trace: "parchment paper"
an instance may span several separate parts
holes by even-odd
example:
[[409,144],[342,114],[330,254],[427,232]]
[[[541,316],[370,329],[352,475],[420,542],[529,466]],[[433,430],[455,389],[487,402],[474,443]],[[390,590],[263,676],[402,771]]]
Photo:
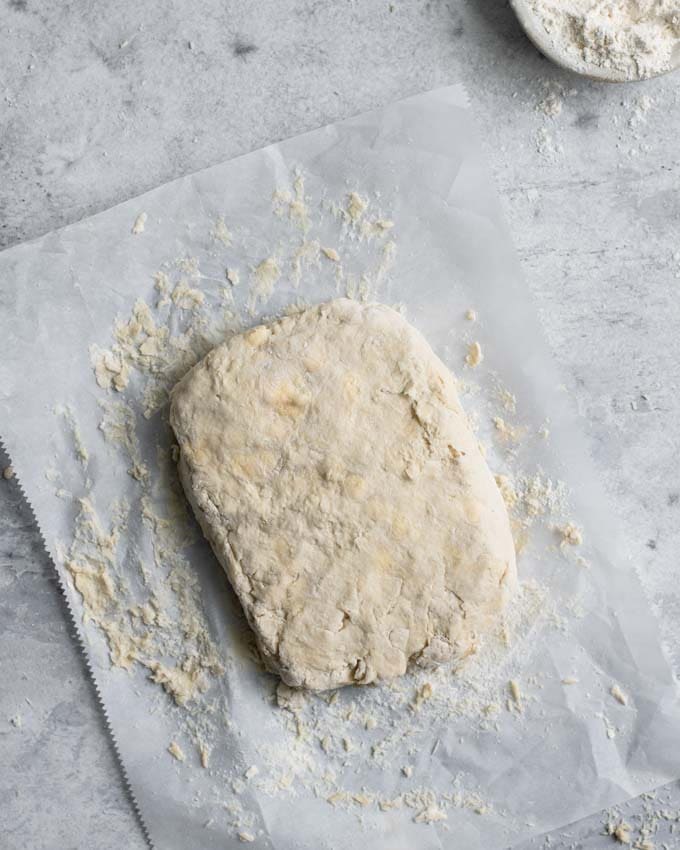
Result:
[[[463,89],[455,86],[420,95],[183,178],[72,226],[0,254],[2,329],[0,336],[0,432],[59,573],[123,766],[150,838],[156,848],[226,848],[253,839],[256,847],[341,849],[368,842],[377,850],[406,847],[492,850],[559,826],[680,776],[680,715],[676,687],[652,617],[601,488],[592,473],[589,448],[541,335],[480,149]],[[178,279],[176,258],[197,258],[199,273],[190,280],[206,297],[197,314],[207,327],[217,315],[224,328],[278,314],[294,302],[319,303],[349,289],[404,308],[407,316],[469,386],[463,402],[475,417],[493,469],[517,476],[517,469],[564,482],[569,495],[561,520],[572,519],[584,532],[580,547],[561,546],[546,518],[518,563],[536,601],[510,641],[488,722],[436,701],[450,686],[441,675],[434,680],[433,709],[411,699],[429,676],[421,673],[396,686],[343,691],[333,705],[317,698],[296,728],[295,715],[273,705],[276,681],[247,656],[247,628],[209,547],[197,538],[183,552],[196,575],[212,638],[224,653],[226,673],[211,679],[200,716],[174,704],[139,664],[128,670],[113,667],[99,628],[82,620],[82,602],[63,564],[77,513],[77,498],[87,495],[102,512],[123,496],[138,505],[140,482],[127,474],[129,459],[102,439],[100,401],[116,396],[95,384],[89,345],[110,346],[115,318],[128,319],[135,300],[158,303],[153,276],[160,268]],[[134,378],[120,396],[135,409],[143,457],[153,472],[152,499],[166,499],[153,459],[170,440],[163,410],[144,420],[141,383]],[[272,192],[283,185],[293,194],[295,169],[303,176],[312,225],[299,233],[287,215],[272,215]],[[313,239],[339,251],[344,277],[324,255],[304,268],[296,286],[287,247]],[[370,202],[365,217],[388,216],[395,226],[367,239],[341,211],[351,190]],[[142,528],[130,520],[117,568],[121,581],[137,581],[135,559],[149,547]],[[503,413],[521,435],[504,443],[493,420],[499,385],[515,394],[518,413]],[[282,272],[269,298],[252,285],[254,267],[275,255]],[[352,740],[326,753],[317,731],[337,722],[340,737],[351,727]],[[381,761],[374,744],[403,727],[413,731]],[[194,746],[197,723],[202,735],[212,735],[210,765],[203,769]],[[473,371],[463,366],[466,344],[479,340],[486,359]],[[241,283],[233,289],[224,277],[227,266],[240,269]],[[215,238],[214,226],[222,216],[232,240]],[[187,758],[177,762],[166,751],[176,739]],[[89,455],[86,462],[76,454],[74,427]],[[148,214],[143,233],[130,232],[140,212]],[[465,693],[480,693],[482,672]],[[477,323],[462,318],[469,307],[478,311]],[[520,698],[505,686],[510,678],[518,683]],[[395,264],[389,263],[388,241],[396,245]],[[177,309],[178,328],[191,314]],[[380,804],[403,795],[394,809]],[[73,419],[54,411],[67,404]],[[626,704],[610,694],[617,684]],[[242,777],[253,763],[259,773]]]

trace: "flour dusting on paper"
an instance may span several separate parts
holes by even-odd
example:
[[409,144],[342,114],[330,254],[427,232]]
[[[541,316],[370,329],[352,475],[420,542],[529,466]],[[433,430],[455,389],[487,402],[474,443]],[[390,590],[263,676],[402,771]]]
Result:
[[[198,583],[186,554],[198,534],[177,480],[174,451],[165,419],[169,391],[179,378],[220,341],[248,326],[276,297],[280,283],[295,290],[311,275],[324,275],[337,292],[363,301],[383,298],[398,255],[398,225],[367,192],[354,191],[334,201],[315,200],[305,187],[304,173],[297,170],[286,185],[273,189],[271,211],[283,234],[252,259],[222,217],[205,225],[222,263],[219,275],[207,271],[197,257],[169,258],[149,282],[149,299],[138,298],[115,322],[110,340],[94,340],[89,350],[94,386],[99,388],[99,430],[108,448],[108,456],[133,483],[134,498],[107,505],[95,504],[83,479],[84,495],[78,498],[73,540],[61,544],[60,555],[82,602],[84,618],[99,627],[111,665],[129,671],[138,668],[164,691],[177,716],[178,736],[166,748],[185,770],[209,770],[220,779],[222,802],[233,835],[246,843],[255,840],[255,818],[242,797],[246,787],[275,798],[307,794],[362,821],[366,813],[400,811],[414,825],[446,824],[452,810],[465,809],[483,817],[502,817],[488,798],[461,772],[449,788],[441,788],[416,764],[404,764],[405,752],[415,758],[438,728],[445,732],[454,719],[465,718],[471,735],[498,734],[506,723],[522,723],[536,708],[541,681],[517,682],[518,658],[529,651],[532,635],[545,628],[565,628],[546,590],[526,580],[498,627],[459,669],[411,670],[405,677],[370,688],[309,695],[263,678],[279,743],[250,742],[252,763],[219,770],[214,755],[232,724],[229,702],[214,687],[225,671],[243,664],[265,676],[249,631],[242,645],[217,648],[203,614]],[[529,544],[535,527],[568,529],[566,494],[560,484],[515,466],[495,478],[510,513],[518,554]],[[490,415],[510,464],[527,429],[506,420],[519,418],[517,399],[508,389],[495,387]],[[78,458],[86,465],[97,448],[79,441],[75,413],[64,417]],[[484,359],[480,342],[467,348],[467,365],[478,367]],[[365,764],[376,778],[374,786],[357,783],[355,777]],[[141,450],[151,428],[158,444],[153,455]],[[300,298],[283,310],[292,313],[308,305]],[[133,526],[140,545],[127,546],[127,534]],[[476,312],[470,308],[459,320],[476,321]],[[251,269],[242,288],[238,268]],[[437,738],[430,756],[443,744]]]

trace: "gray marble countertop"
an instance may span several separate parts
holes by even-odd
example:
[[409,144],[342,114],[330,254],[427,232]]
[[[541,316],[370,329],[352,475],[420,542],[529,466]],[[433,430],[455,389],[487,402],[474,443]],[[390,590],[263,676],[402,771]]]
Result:
[[[92,3],[85,0],[5,0],[0,7],[0,163],[0,247],[6,247],[86,216],[163,182],[277,140],[435,86],[461,81],[467,84],[526,275],[550,343],[594,435],[608,446],[601,472],[629,539],[645,588],[662,621],[676,670],[680,674],[680,463],[680,120],[678,75],[630,85],[593,84],[557,70],[532,49],[503,0],[222,0]],[[0,480],[0,844],[4,848],[143,848],[144,841],[125,791],[82,660],[71,636],[52,570],[15,482]],[[604,848],[616,845],[603,833],[604,813],[530,845],[560,848]],[[680,809],[680,786],[672,785],[653,800],[638,799],[621,810],[635,827],[653,807]],[[666,825],[652,839],[658,847],[680,847],[680,833],[670,834]]]

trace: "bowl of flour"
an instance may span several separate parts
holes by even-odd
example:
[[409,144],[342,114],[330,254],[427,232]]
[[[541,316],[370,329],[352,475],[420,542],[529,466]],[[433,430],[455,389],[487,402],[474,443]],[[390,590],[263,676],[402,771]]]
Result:
[[545,56],[561,66],[593,79],[620,82],[648,79],[677,69],[680,65],[680,0],[509,0],[530,39]]

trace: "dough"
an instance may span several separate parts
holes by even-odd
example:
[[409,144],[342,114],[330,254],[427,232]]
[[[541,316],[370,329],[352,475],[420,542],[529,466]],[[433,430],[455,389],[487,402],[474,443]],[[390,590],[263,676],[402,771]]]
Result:
[[457,398],[454,379],[421,336],[399,314],[385,306],[340,299],[240,334],[212,351],[183,378],[172,392],[170,420],[180,446],[179,469],[183,485],[204,531],[236,591],[268,667],[291,686],[322,690],[350,683],[364,684],[404,674],[410,661],[431,665],[460,659],[474,651],[479,635],[493,624],[516,583],[515,554],[505,505]]

